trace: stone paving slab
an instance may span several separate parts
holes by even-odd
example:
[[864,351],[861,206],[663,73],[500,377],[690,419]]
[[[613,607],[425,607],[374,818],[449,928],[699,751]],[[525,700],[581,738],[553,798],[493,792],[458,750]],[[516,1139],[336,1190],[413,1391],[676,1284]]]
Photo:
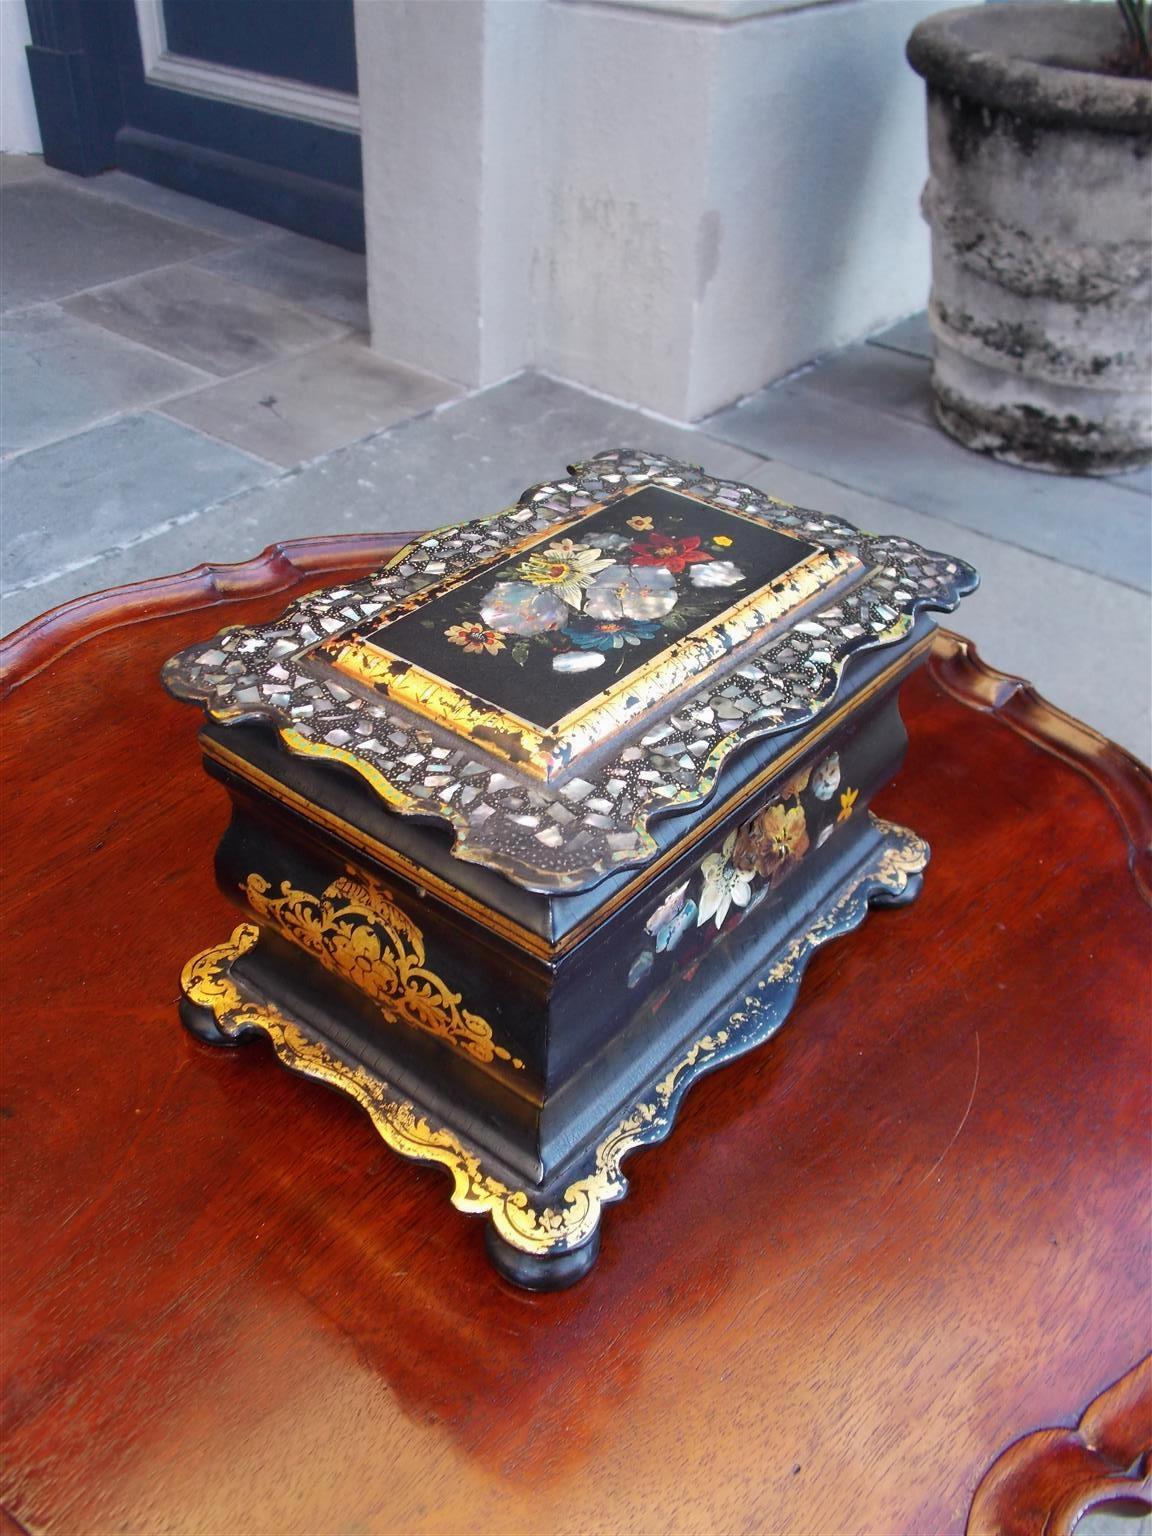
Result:
[[0,346],[3,350],[4,385],[0,397],[0,454],[24,451],[81,431],[119,412],[135,410],[207,383],[209,375],[72,316],[55,305],[44,305],[4,317],[0,324]]
[[64,575],[34,592],[17,594],[4,606],[3,623],[8,630],[52,606],[88,591],[188,568],[202,561],[233,562],[250,558],[275,541],[307,535],[393,529],[422,530],[499,511],[514,501],[528,484],[565,472],[569,461],[615,446],[641,446],[706,464],[714,473],[745,480],[761,461],[744,451],[530,373],[342,449],[212,508],[154,538],[111,553],[99,565]]
[[205,507],[269,477],[269,465],[160,416],[146,413],[127,417],[11,459],[0,468],[0,495],[4,517],[4,538],[0,558],[0,584],[5,590],[36,582],[31,600],[39,610],[59,600],[48,577],[80,567],[81,590],[95,590],[121,578],[105,574],[100,556],[145,538],[151,543],[158,570],[167,560],[157,533],[184,519],[195,519]]
[[287,468],[422,413],[460,394],[457,386],[382,358],[370,350],[363,339],[357,337],[325,346],[183,396],[164,407],[168,415]]
[[0,153],[0,187],[12,186],[38,178],[47,172],[41,155]]
[[321,532],[359,532],[368,529],[425,529],[497,512],[515,500],[527,485],[563,473],[571,461],[616,446],[638,446],[705,463],[713,472],[738,479],[760,460],[741,450],[536,374],[526,374],[339,451],[238,500],[229,511],[237,518],[252,516],[268,534],[259,546],[229,547],[247,555],[273,538]]
[[869,344],[902,352],[932,361],[934,354],[934,340],[926,311],[921,311],[893,325],[871,337]]
[[954,620],[941,615],[942,626],[953,625],[975,641],[984,659],[995,668],[1025,677],[1049,700],[1119,742],[1145,762],[1152,761],[1152,637],[1148,599],[1143,593],[960,527],[839,485],[807,470],[776,461],[762,463],[749,481],[772,495],[842,515],[866,530],[901,533],[928,547],[947,551],[971,562],[982,576],[979,590],[964,601]]
[[936,428],[869,409],[852,401],[773,387],[700,423],[703,430],[767,458],[779,459],[880,498],[909,507],[1146,592],[1152,587],[1152,524],[1146,499],[1108,481],[1058,476],[1012,468],[961,447]]
[[773,388],[772,394],[782,391],[793,395],[812,396],[831,401],[847,401],[870,410],[905,418],[936,430],[930,384],[931,362],[923,357],[862,343],[821,360],[813,366],[790,377]]
[[308,349],[348,333],[340,323],[264,292],[190,265],[181,265],[136,277],[70,299],[62,306],[72,315],[177,358],[209,374],[226,377],[279,360],[289,353]]
[[[78,190],[153,214],[226,240],[244,243],[267,239],[279,233],[278,227],[229,209],[119,171],[110,171],[80,182]],[[50,175],[67,176],[67,173],[49,172]]]
[[1115,1514],[1105,1511],[1091,1511],[1076,1523],[1075,1536],[1152,1536],[1152,1517],[1127,1514]]
[[215,253],[197,261],[198,265],[281,298],[301,304],[361,332],[369,332],[366,260],[362,255],[295,234],[280,232],[261,242]]
[[98,285],[226,248],[220,238],[155,215],[77,191],[56,177],[40,176],[3,188],[0,199],[4,236],[4,258],[0,288],[0,309],[9,310],[58,299]]

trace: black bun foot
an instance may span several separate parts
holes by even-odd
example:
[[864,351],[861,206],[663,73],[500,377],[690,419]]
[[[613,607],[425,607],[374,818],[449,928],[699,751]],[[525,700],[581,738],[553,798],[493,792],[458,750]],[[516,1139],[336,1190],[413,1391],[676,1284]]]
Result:
[[532,1256],[511,1245],[497,1233],[490,1220],[485,1226],[485,1244],[489,1259],[497,1271],[510,1282],[525,1289],[542,1292],[561,1290],[574,1284],[585,1276],[595,1264],[600,1248],[600,1226],[577,1248],[564,1250],[549,1256]]
[[187,997],[181,997],[179,1005],[180,1019],[186,1029],[200,1041],[214,1046],[233,1047],[240,1043],[238,1039],[224,1034],[219,1029],[211,1008],[192,1003]]

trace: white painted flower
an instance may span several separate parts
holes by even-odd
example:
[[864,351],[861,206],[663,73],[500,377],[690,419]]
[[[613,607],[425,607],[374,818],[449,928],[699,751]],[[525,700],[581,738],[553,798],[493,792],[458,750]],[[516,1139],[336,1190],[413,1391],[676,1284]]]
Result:
[[531,636],[560,628],[568,618],[569,607],[556,593],[526,582],[498,582],[483,600],[480,611],[485,624],[502,633]]
[[687,881],[669,894],[652,914],[645,925],[646,932],[653,936],[673,919],[684,905],[689,883]]
[[666,926],[659,929],[654,936],[657,953],[673,950],[684,936],[694,927],[697,915],[697,906],[694,900],[688,900],[685,906],[673,916]]
[[738,834],[734,831],[726,840],[720,853],[709,854],[702,862],[700,868],[704,883],[700,898],[697,922],[699,927],[714,919],[717,930],[721,927],[731,906],[747,907],[752,891],[752,876],[737,869],[731,861]]
[[677,602],[676,579],[665,566],[635,567],[613,564],[600,572],[587,590],[584,611],[596,619],[613,619],[626,618],[636,620],[660,618],[670,612]]
[[517,569],[517,575],[523,581],[552,592],[572,608],[580,609],[584,590],[597,574],[613,564],[611,558],[603,558],[599,547],[574,543],[570,538],[551,543],[541,552],[533,552]]
[[634,541],[632,536],[625,536],[620,533],[597,533],[596,538],[601,550],[607,552],[614,552],[626,548],[630,548]]
[[832,798],[841,783],[841,771],[838,753],[833,752],[816,768],[811,777],[810,784],[812,791],[819,800],[826,801]]
[[605,654],[597,651],[574,651],[558,654],[553,657],[552,664],[554,670],[561,673],[577,673],[597,668],[605,663]]
[[741,568],[731,561],[712,561],[704,564],[694,564],[689,569],[690,580],[698,588],[716,588],[732,586],[744,580],[746,575]]
[[687,899],[688,883],[687,881],[665,899],[647,921],[645,930],[654,938],[657,953],[673,950],[684,936],[694,926],[697,914],[697,906],[694,900]]

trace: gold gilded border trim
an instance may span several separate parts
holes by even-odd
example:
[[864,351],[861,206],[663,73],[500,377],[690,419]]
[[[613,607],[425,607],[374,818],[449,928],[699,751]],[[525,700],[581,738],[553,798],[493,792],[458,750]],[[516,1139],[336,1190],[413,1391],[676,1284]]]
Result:
[[[679,847],[671,848],[637,872],[636,877],[555,943],[476,900],[447,880],[285,784],[212,738],[201,738],[202,753],[230,773],[383,865],[537,959],[554,960],[563,956],[648,885],[684,851]],[[865,689],[827,715],[818,716],[814,733],[774,760],[738,791],[740,800],[749,799],[808,752],[817,750],[846,718],[906,670],[911,671],[921,656],[933,647],[934,635],[930,633],[913,647],[900,653]],[[697,828],[692,841],[695,846],[734,809],[735,795],[720,803]],[[374,770],[358,758],[348,760],[387,803],[387,780],[373,778]],[[294,756],[338,757],[341,750],[322,743],[311,751],[302,750],[294,740],[287,743]],[[467,855],[458,850],[453,854],[468,863]]]
[[184,968],[180,985],[189,1002],[210,1011],[223,1038],[234,1040],[254,1030],[265,1035],[285,1067],[344,1092],[364,1108],[386,1145],[407,1159],[444,1166],[453,1178],[451,1202],[460,1212],[490,1217],[500,1237],[529,1256],[544,1257],[580,1246],[596,1230],[603,1205],[622,1198],[628,1189],[620,1164],[631,1150],[663,1139],[669,1132],[683,1094],[699,1074],[759,1043],[773,1030],[763,1014],[773,987],[795,984],[813,950],[862,921],[871,895],[882,889],[898,896],[927,865],[930,850],[915,833],[873,817],[871,822],[884,839],[879,857],[856,874],[825,912],[791,942],[724,1025],[697,1040],[595,1150],[591,1171],[568,1185],[559,1199],[541,1208],[533,1192],[508,1186],[485,1171],[480,1160],[448,1128],[436,1125],[414,1105],[360,1065],[343,1059],[269,1002],[257,1002],[245,996],[231,973],[233,965],[256,946],[260,930],[253,924],[238,925],[229,941],[196,955]]

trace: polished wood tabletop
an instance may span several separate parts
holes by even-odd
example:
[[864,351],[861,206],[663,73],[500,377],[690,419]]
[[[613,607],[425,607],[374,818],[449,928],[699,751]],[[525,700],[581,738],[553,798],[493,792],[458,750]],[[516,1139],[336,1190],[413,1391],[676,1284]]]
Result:
[[396,1160],[352,1103],[282,1069],[263,1045],[213,1051],[181,1029],[176,1008],[183,962],[229,934],[236,916],[212,879],[227,799],[200,769],[195,713],[162,693],[157,673],[167,655],[225,625],[274,617],[290,595],[379,563],[396,539],[301,540],[240,567],[210,568],[69,604],[0,645],[4,673],[3,1296],[4,1530],[67,1536],[342,1536],[629,1532],[1057,1536],[1104,1496],[1148,1494],[1150,1297],[1149,1087],[1152,776],[1131,757],[979,661],[967,642],[942,633],[929,663],[904,689],[910,756],[876,809],[928,837],[934,851],[921,896],[818,952],[788,1023],[768,1045],[695,1086],[668,1141],[630,1160],[631,1194],[605,1212],[600,1265],[570,1292],[540,1296],[510,1288],[486,1264],[480,1224],[451,1210],[443,1173]]

